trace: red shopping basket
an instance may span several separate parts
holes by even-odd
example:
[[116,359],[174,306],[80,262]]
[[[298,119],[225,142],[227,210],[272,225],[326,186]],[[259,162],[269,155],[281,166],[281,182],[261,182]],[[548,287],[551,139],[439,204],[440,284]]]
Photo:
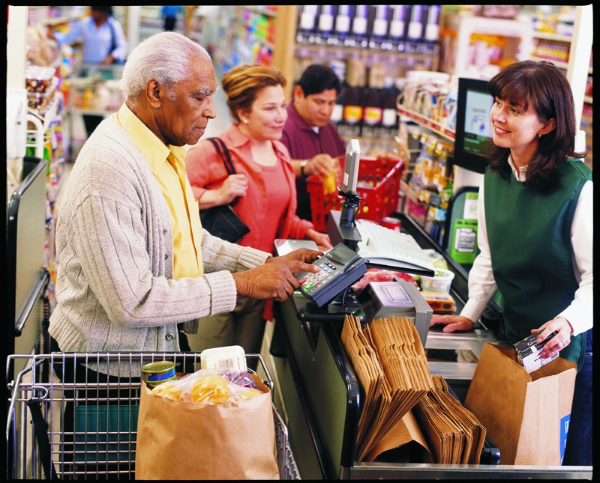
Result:
[[[384,218],[396,212],[399,200],[400,182],[406,165],[402,159],[386,156],[360,158],[357,191],[361,198],[360,209],[357,218],[363,218],[381,223]],[[312,220],[316,230],[323,232],[327,232],[327,220],[331,210],[340,210],[343,197],[339,196],[337,188],[334,193],[324,194],[323,179],[320,175],[313,175],[307,178],[307,190],[309,194],[312,214]],[[335,177],[336,187],[341,187],[344,160],[343,156],[339,158],[340,164],[340,169],[336,170]]]

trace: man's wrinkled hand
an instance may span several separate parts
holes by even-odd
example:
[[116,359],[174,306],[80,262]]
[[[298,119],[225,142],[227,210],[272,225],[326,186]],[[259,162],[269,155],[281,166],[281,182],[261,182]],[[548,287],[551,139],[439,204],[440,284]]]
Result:
[[[290,256],[293,252],[285,256],[271,258],[263,265],[250,270],[234,273],[232,275],[236,284],[237,294],[258,299],[273,299],[279,301],[287,300],[300,285],[298,279],[294,275],[303,271],[314,272],[319,271],[318,267],[312,264]],[[298,249],[313,253],[296,254],[304,258],[312,259],[318,252],[306,249]]]

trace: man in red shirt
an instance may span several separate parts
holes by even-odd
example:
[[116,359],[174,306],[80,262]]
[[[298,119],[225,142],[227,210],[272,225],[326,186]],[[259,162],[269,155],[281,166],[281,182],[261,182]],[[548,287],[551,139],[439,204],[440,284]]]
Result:
[[335,72],[329,66],[318,64],[313,64],[306,69],[294,87],[293,94],[293,101],[287,106],[288,116],[281,141],[289,149],[296,177],[297,196],[298,204],[296,214],[303,219],[312,220],[309,195],[306,185],[306,177],[316,173],[324,177],[332,171],[333,158],[345,154],[346,144],[339,134],[336,127],[330,120],[337,98],[342,88],[341,82]]

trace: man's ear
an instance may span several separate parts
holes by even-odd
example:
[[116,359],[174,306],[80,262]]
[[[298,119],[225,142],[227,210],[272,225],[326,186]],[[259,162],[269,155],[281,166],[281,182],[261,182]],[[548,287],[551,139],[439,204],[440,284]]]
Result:
[[301,86],[299,85],[295,85],[293,91],[293,98],[296,99],[300,99],[304,98],[304,92]]
[[166,94],[164,86],[155,79],[150,79],[147,83],[145,92],[148,99],[151,107],[158,108],[161,106],[163,96],[167,95]]

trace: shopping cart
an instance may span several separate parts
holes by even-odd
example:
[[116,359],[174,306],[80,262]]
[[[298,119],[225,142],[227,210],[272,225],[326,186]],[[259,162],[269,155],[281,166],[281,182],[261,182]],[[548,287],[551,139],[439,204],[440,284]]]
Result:
[[[96,478],[133,479],[135,472],[135,449],[137,429],[137,414],[140,397],[140,378],[129,376],[141,374],[140,367],[152,361],[173,360],[179,372],[189,372],[200,369],[200,353],[58,353],[35,355],[9,355],[7,359],[7,373],[9,404],[6,429],[6,479],[79,479]],[[287,428],[273,403],[279,473],[281,479],[301,479],[288,440]],[[102,374],[96,379],[89,379],[85,367],[99,367],[108,364],[121,376],[106,378]],[[246,354],[249,360],[257,358],[260,363],[256,372],[272,391],[273,383],[268,368],[259,354]],[[12,366],[25,367],[11,382]]]

